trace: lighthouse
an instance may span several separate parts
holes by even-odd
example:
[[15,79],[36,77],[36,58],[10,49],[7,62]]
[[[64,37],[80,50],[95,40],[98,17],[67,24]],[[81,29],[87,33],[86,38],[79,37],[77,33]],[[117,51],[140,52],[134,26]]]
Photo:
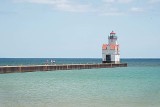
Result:
[[113,30],[108,37],[108,44],[103,44],[102,47],[102,62],[105,63],[120,63],[120,54],[119,51],[120,53],[119,46],[119,45],[117,41],[117,37],[115,32]]

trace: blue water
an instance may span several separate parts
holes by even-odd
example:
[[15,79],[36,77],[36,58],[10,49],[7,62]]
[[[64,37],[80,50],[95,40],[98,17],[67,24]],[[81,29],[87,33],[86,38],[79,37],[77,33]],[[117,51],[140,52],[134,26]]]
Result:
[[[160,59],[123,59],[120,61],[128,63],[128,67],[117,68],[97,69],[76,70],[58,71],[37,72],[21,73],[0,74],[0,107],[160,107]],[[14,59],[0,59],[0,65],[21,65],[30,64],[28,65],[37,64],[43,64],[47,60],[51,60],[47,58],[31,59]],[[101,62],[101,59],[69,59],[57,58],[55,63],[97,63]]]
[[79,63],[77,64],[82,63],[101,63],[101,59],[99,58],[0,58],[0,64],[1,66],[6,65],[36,65],[34,64],[39,65],[44,64],[48,62],[48,65],[51,61],[51,60],[55,61],[57,65],[58,64],[72,64]]

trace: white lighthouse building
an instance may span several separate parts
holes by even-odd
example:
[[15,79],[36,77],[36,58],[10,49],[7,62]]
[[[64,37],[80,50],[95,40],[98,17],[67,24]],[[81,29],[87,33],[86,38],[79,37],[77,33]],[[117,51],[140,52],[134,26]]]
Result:
[[105,63],[120,63],[120,57],[119,48],[119,44],[117,42],[117,37],[115,32],[113,30],[108,37],[108,44],[103,44],[102,49],[102,62]]

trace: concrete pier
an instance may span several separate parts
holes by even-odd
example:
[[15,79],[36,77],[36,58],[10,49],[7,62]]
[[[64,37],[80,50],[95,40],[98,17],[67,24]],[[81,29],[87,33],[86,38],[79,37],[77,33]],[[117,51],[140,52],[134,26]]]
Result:
[[50,65],[32,65],[28,66],[30,65],[14,66],[0,66],[0,72],[1,74],[6,73],[22,72],[27,72],[42,71],[48,71],[63,70],[67,70],[82,69],[90,69],[105,68],[121,67],[127,67],[127,63],[117,63],[119,64],[111,63],[102,63],[98,64],[60,64],[56,65],[58,64]]

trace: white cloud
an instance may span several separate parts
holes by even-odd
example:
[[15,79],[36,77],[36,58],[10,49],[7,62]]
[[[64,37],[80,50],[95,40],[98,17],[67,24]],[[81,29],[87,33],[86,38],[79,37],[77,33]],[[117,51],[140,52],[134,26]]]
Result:
[[119,10],[118,8],[110,6],[107,6],[107,7],[99,9],[99,12],[97,12],[101,15],[108,16],[118,16],[126,14],[124,12]]
[[103,0],[103,2],[108,3],[129,3],[133,1],[131,0]]
[[131,3],[133,1],[131,0],[118,0],[119,3]]
[[[147,6],[147,2],[149,1],[153,3],[154,2],[160,2],[160,0],[149,0],[143,3],[143,6],[139,6],[135,5],[135,7],[131,7],[133,2],[133,4],[136,4],[137,0],[102,0],[95,2],[98,4],[93,4],[96,3],[91,1],[87,2],[82,2],[78,0],[14,0],[12,1],[23,3],[29,3],[40,4],[49,5],[56,10],[70,12],[91,12],[95,13],[99,15],[108,15],[106,16],[112,15],[110,16],[117,15],[122,15],[136,13],[142,13],[147,11],[145,10],[149,10],[149,6]],[[138,2],[141,3],[143,2]]]
[[25,2],[32,3],[45,4],[54,4],[55,2],[55,0],[13,0],[16,2]]
[[132,7],[131,10],[133,12],[144,12],[144,9],[142,8],[136,7]]
[[103,2],[108,3],[114,3],[116,1],[114,0],[103,0]]
[[39,4],[43,4],[52,5],[53,7],[54,8],[58,10],[66,11],[73,12],[86,12],[90,10],[90,5],[86,4],[80,4],[74,3],[69,0],[15,0],[13,1],[20,2],[25,2]]
[[62,4],[58,4],[55,6],[57,10],[58,9],[64,11],[77,12],[86,12],[90,10],[90,6],[88,5],[77,5],[79,4],[74,5],[65,3],[60,3]]
[[106,16],[120,16],[125,14],[121,12],[104,12],[106,13],[102,13],[99,15]]
[[126,4],[128,4],[132,2],[134,0],[103,0],[101,1],[105,4],[101,7],[104,9],[101,9],[101,15],[114,16],[118,16],[127,14],[128,8],[127,6],[126,8]]
[[160,0],[149,0],[149,3],[160,3]]

